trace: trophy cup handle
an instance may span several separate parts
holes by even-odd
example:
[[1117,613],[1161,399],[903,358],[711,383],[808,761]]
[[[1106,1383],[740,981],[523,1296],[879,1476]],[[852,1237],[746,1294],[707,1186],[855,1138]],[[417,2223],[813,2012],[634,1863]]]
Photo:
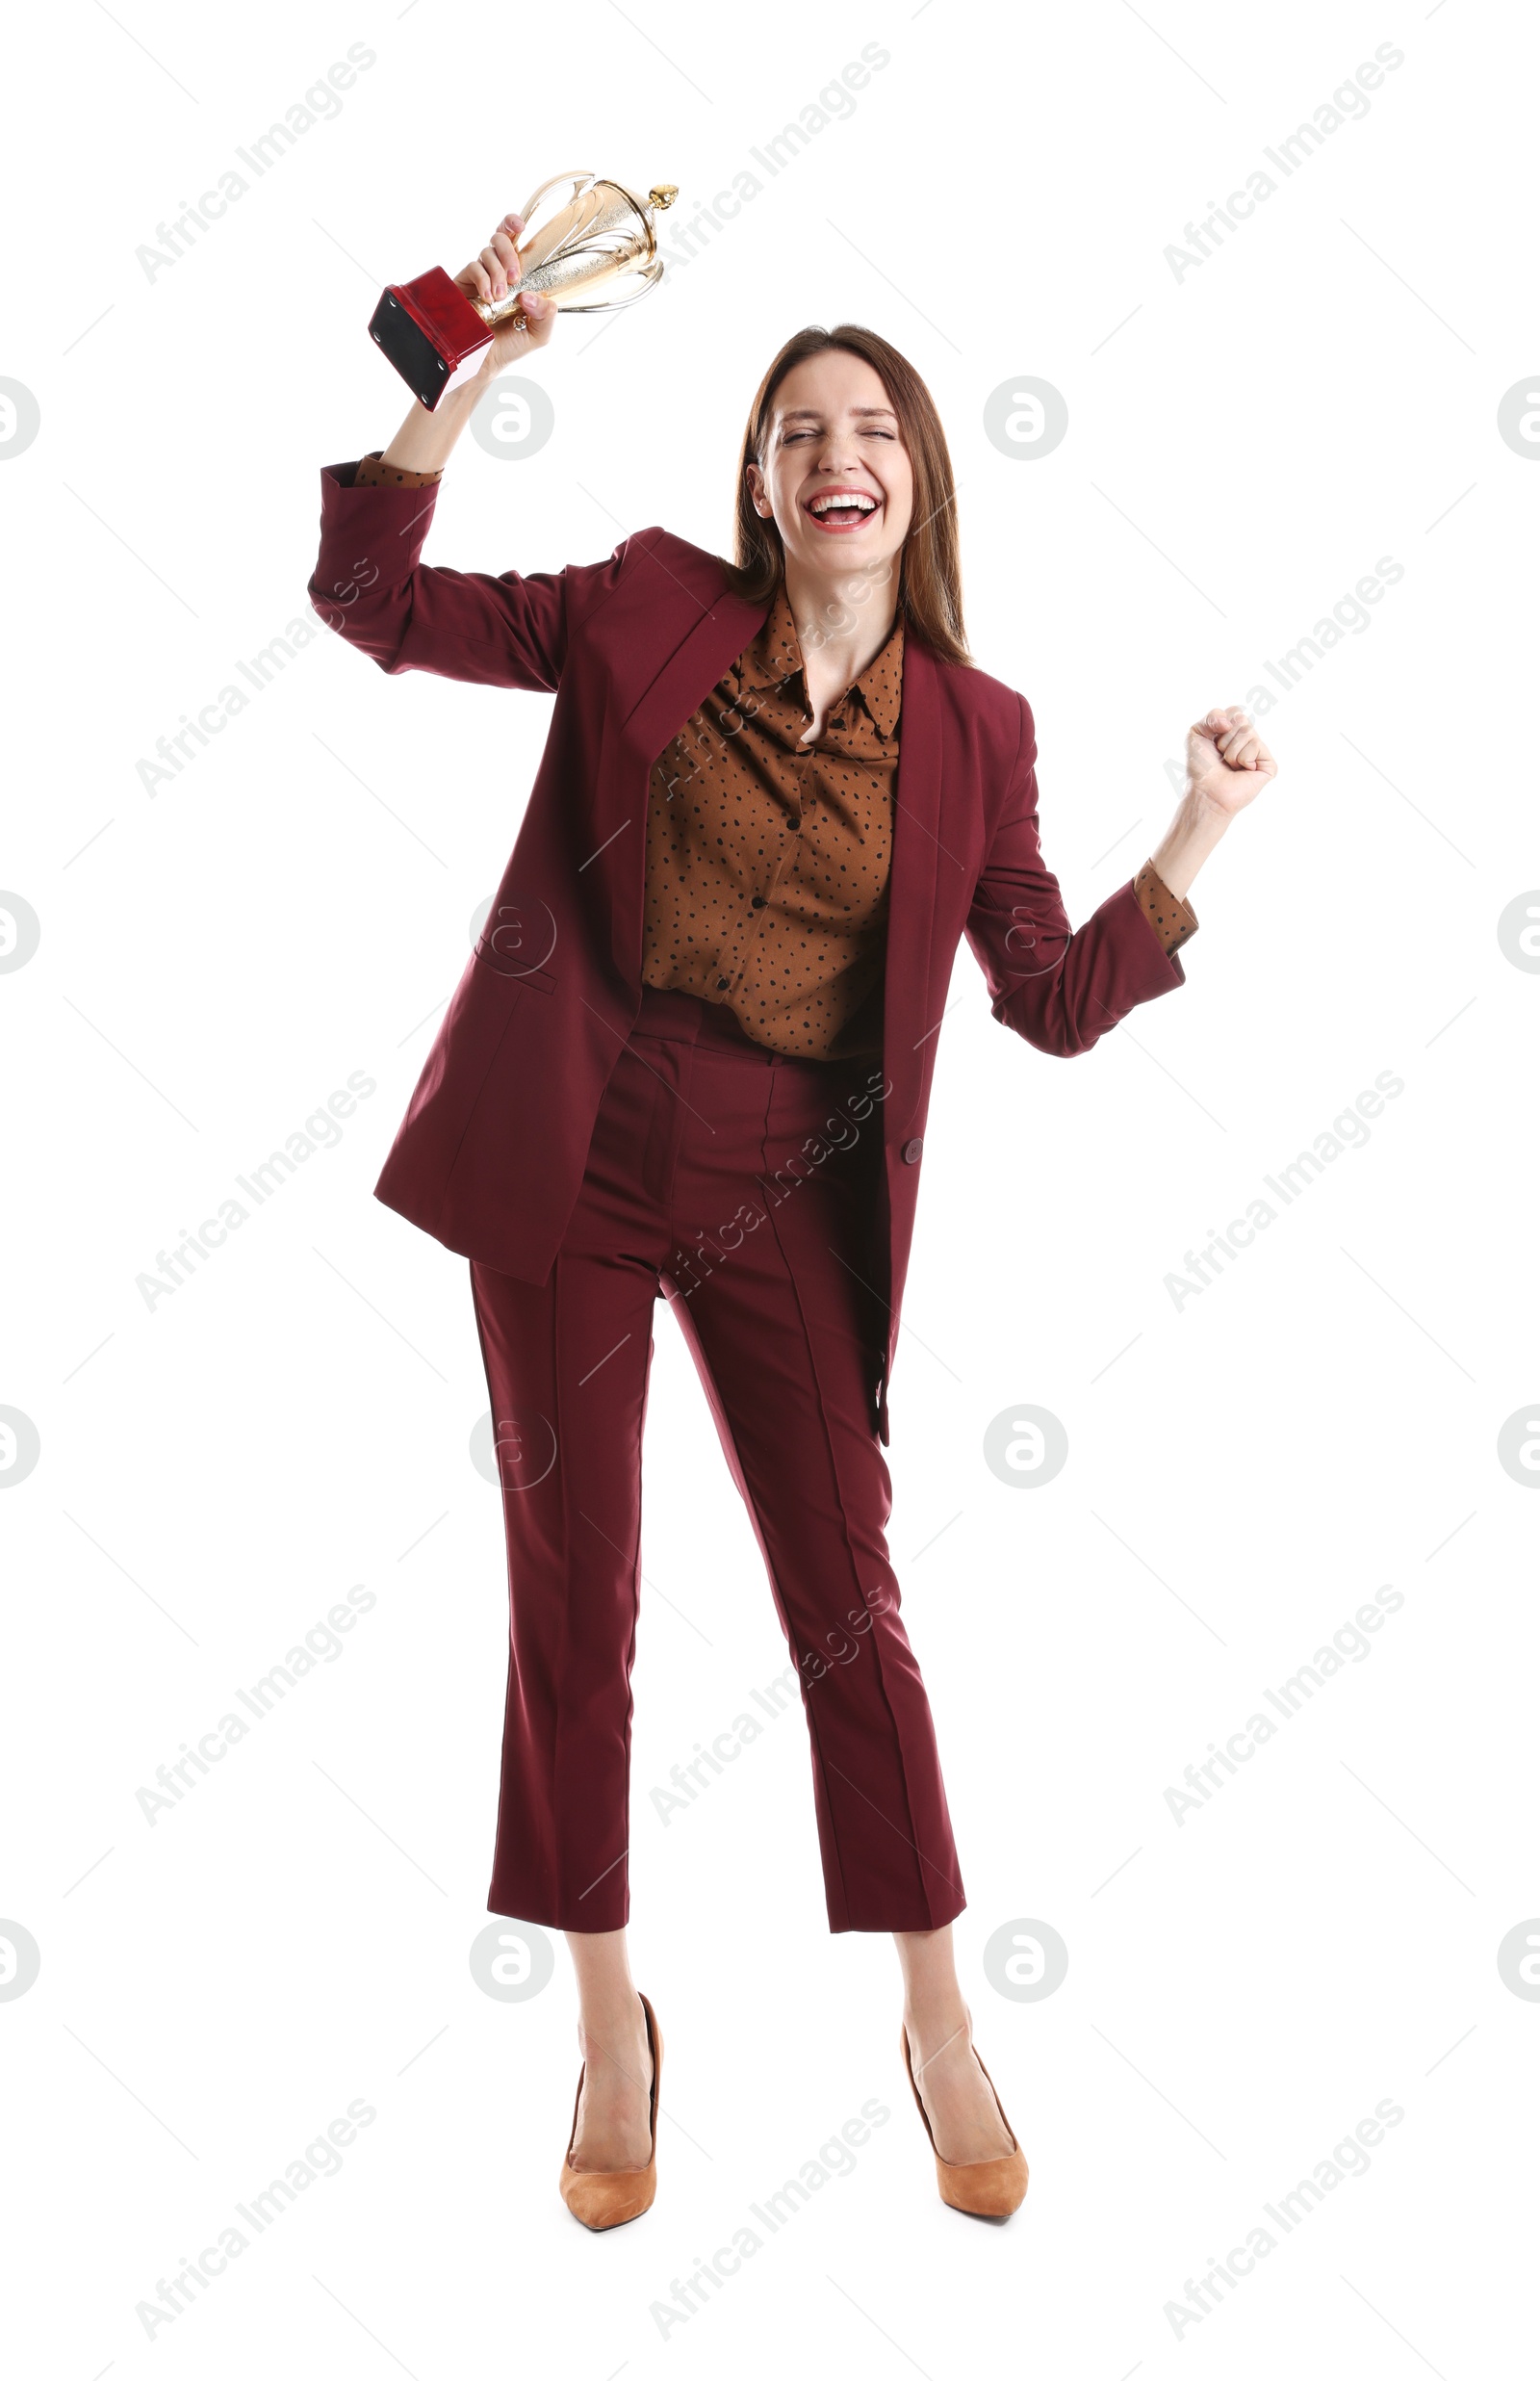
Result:
[[645,268],[635,269],[638,285],[630,296],[588,305],[572,305],[561,308],[563,314],[578,315],[599,312],[612,313],[623,310],[635,302],[657,285],[664,272],[664,259],[655,256]]
[[552,176],[541,184],[526,201],[525,209],[521,211],[522,219],[526,222],[543,197],[552,189],[560,185],[570,184],[575,197],[587,187],[592,185],[598,177],[590,170],[570,170]]

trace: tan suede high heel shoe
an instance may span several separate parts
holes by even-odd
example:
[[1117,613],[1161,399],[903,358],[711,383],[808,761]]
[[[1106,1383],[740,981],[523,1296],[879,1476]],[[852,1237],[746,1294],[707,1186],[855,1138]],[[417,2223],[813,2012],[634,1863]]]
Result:
[[646,1995],[638,1993],[645,2014],[653,2069],[650,2101],[650,2151],[647,2164],[641,2169],[605,2172],[577,2170],[570,2162],[587,2061],[580,2070],[572,2129],[559,2178],[560,2195],[572,2213],[590,2230],[608,2229],[629,2222],[651,2209],[655,2193],[656,2169],[655,2161],[658,2099],[663,2045],[654,2011]]
[[988,2072],[975,2048],[972,2053],[987,2080],[1014,2151],[1007,2157],[958,2165],[944,2160],[937,2149],[931,2125],[914,2075],[907,2031],[901,2026],[901,2040],[906,2073],[934,2154],[940,2197],[946,2205],[968,2214],[1004,2218],[1012,2214],[1024,2198],[1028,2186],[1028,2163],[1005,2114]]

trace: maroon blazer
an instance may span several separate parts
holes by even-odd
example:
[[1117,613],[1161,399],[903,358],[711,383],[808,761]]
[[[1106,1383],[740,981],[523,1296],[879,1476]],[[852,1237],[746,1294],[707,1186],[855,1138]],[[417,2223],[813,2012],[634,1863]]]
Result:
[[[552,573],[469,573],[420,564],[436,491],[351,486],[352,463],[322,470],[321,553],[307,592],[319,616],[390,674],[413,668],[480,684],[555,693],[545,751],[485,929],[467,963],[378,1181],[375,1196],[456,1252],[533,1283],[546,1281],[576,1200],[603,1091],[640,1007],[647,799],[651,765],[761,627],[769,608],[730,593],[718,557],[657,527],[631,532],[606,559]],[[896,1349],[938,1032],[958,945],[964,937],[983,971],[996,1019],[1046,1053],[1080,1054],[1132,1009],[1186,981],[1178,958],[1168,956],[1127,880],[1073,933],[1039,844],[1033,712],[1021,695],[979,670],[942,662],[911,634],[906,643],[885,978],[885,1094],[867,1127],[882,1134],[873,1244],[876,1289],[889,1310],[886,1347],[874,1351],[874,1420],[887,1443],[886,1385]]]

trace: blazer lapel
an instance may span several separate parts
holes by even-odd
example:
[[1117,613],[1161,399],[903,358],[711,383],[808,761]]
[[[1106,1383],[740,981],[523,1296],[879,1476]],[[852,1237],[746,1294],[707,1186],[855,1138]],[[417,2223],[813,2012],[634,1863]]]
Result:
[[602,837],[613,840],[614,863],[610,872],[613,956],[625,981],[640,982],[648,789],[652,763],[674,738],[764,623],[770,603],[751,604],[721,587],[714,600],[704,605],[679,582],[680,599],[694,616],[682,639],[611,735],[608,720],[597,812]]
[[941,762],[941,710],[935,660],[914,636],[905,641],[884,989],[884,1063],[892,1086],[886,1101],[886,1137],[903,1137],[919,1097],[927,1041],[940,1022],[930,1014],[930,955],[938,885]]

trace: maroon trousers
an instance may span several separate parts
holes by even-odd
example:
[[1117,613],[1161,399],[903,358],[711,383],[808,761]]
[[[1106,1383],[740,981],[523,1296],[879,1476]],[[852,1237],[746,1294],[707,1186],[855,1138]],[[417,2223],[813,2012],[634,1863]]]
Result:
[[906,1632],[886,1543],[891,1487],[872,1406],[886,1317],[871,1280],[885,1079],[879,1060],[840,1063],[782,1057],[749,1039],[727,1011],[683,994],[649,990],[599,1111],[579,1196],[548,1281],[539,1286],[471,1263],[501,1477],[512,1623],[499,1819],[489,1909],[557,1928],[603,1932],[627,1924],[631,1673],[638,1602],[641,1458],[655,1301],[666,1296],[683,1331],[759,1544],[800,1686],[811,1748],[815,1809],[831,1930],[933,1929],[964,1907],[928,1700]]

